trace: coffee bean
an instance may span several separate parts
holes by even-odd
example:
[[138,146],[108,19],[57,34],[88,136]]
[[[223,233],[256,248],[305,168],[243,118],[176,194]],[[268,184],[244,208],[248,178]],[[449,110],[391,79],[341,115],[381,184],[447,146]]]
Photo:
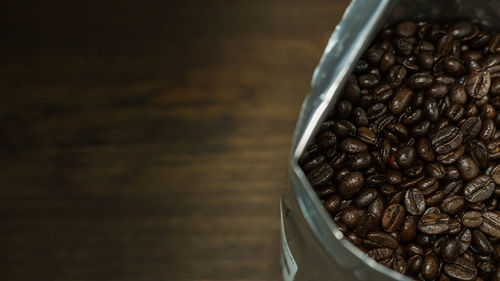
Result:
[[375,144],[377,140],[377,136],[376,135],[370,128],[364,127],[360,127],[358,130],[358,138],[365,143],[370,144]]
[[423,194],[420,190],[416,188],[411,188],[413,189],[408,189],[405,194],[404,201],[404,202],[406,209],[410,214],[415,215],[420,215],[425,211],[426,207],[426,205]]
[[399,37],[410,37],[414,35],[416,31],[416,25],[414,22],[410,21],[403,21],[396,26],[394,34]]
[[368,233],[377,230],[379,221],[379,218],[374,214],[369,212],[364,216],[359,218],[356,227],[356,233],[358,233],[361,237],[365,237]]
[[364,170],[368,168],[372,165],[372,154],[368,152],[361,152],[351,155],[350,155],[348,164],[352,170]]
[[357,139],[353,138],[346,138],[340,143],[340,148],[344,151],[348,153],[354,153],[365,152],[368,150],[368,146],[363,142]]
[[473,157],[477,162],[482,169],[484,169],[487,167],[489,159],[489,154],[488,150],[486,146],[482,141],[478,140],[471,140],[469,144],[470,148],[469,149]]
[[376,231],[367,234],[366,238],[363,243],[364,243],[367,248],[380,248],[384,247],[388,248],[395,249],[399,246],[398,241],[390,235],[388,233],[380,231]]
[[382,226],[386,232],[393,232],[397,230],[401,225],[402,224],[404,219],[405,211],[404,207],[399,204],[392,204],[385,209],[384,214],[382,218]]
[[392,269],[399,273],[404,274],[407,272],[408,268],[407,264],[405,260],[402,256],[398,255],[396,255],[392,266]]
[[478,270],[478,275],[481,277],[486,278],[490,276],[494,273],[496,269],[495,267],[495,263],[491,257],[487,256],[480,256],[478,261],[476,265]]
[[472,239],[472,233],[469,229],[465,229],[457,236],[457,240],[459,243],[459,249],[458,254],[461,255],[467,251],[471,243]]
[[493,140],[488,143],[486,147],[490,159],[500,159],[500,140]]
[[387,82],[393,89],[397,89],[401,86],[405,79],[407,74],[407,71],[405,67],[401,65],[395,65],[390,68],[390,69],[386,77]]
[[448,262],[453,262],[457,257],[459,253],[459,243],[457,240],[453,239],[446,239],[448,240],[444,241],[440,251],[443,261]]
[[471,157],[467,155],[460,157],[458,160],[457,166],[460,173],[465,180],[469,181],[478,176],[480,172],[479,167],[475,160]]
[[386,52],[382,57],[379,64],[380,64],[380,71],[384,73],[390,70],[391,67],[395,64],[396,60],[396,59],[395,55],[391,52]]
[[404,221],[402,227],[401,225],[400,237],[400,241],[404,243],[412,241],[415,237],[417,232],[417,219],[414,217],[407,216]]
[[474,71],[467,77],[466,82],[466,89],[468,94],[473,98],[480,98],[486,95],[490,89],[491,83],[490,73],[486,70],[482,71]]
[[395,95],[390,104],[390,109],[393,114],[401,114],[406,108],[409,104],[413,96],[413,91],[412,91],[408,88],[402,88],[397,90]]
[[482,214],[483,218],[483,222],[480,226],[479,229],[490,236],[499,238],[500,236],[500,215],[496,212],[485,212],[483,213]]
[[446,176],[447,172],[447,171],[442,164],[434,162],[435,163],[431,163],[425,166],[425,170],[427,174],[431,177],[433,177],[439,180],[444,178]]
[[425,280],[435,280],[437,277],[439,272],[440,262],[438,258],[434,255],[430,254],[425,256],[423,262],[421,271],[422,275]]
[[463,105],[466,104],[467,100],[467,93],[465,89],[462,85],[458,84],[452,84],[449,89],[450,94],[450,98],[451,102],[452,102]]
[[477,211],[467,211],[469,212],[465,212],[462,216],[462,223],[465,227],[470,228],[474,228],[478,227],[482,224],[483,220],[481,213]]
[[358,107],[357,107],[353,109],[351,113],[354,123],[355,124],[360,127],[363,127],[368,125],[368,119],[366,115],[366,113],[362,108]]
[[410,146],[404,146],[397,151],[395,157],[396,155],[396,161],[401,168],[410,168],[414,162],[416,157],[416,152],[414,148]]
[[464,121],[460,127],[460,131],[461,131],[463,135],[465,140],[467,140],[471,139],[475,137],[480,133],[482,126],[482,122],[480,118],[478,117],[469,117]]
[[307,174],[307,177],[313,187],[317,187],[326,184],[333,176],[333,169],[326,163],[324,163],[324,164],[317,168],[311,171]]
[[368,206],[367,211],[375,215],[379,218],[381,218],[384,211],[384,205],[385,207],[384,201],[381,196],[377,196],[377,198]]
[[356,128],[354,124],[347,120],[341,120],[334,123],[333,132],[339,137],[355,136],[356,134]]
[[441,130],[436,133],[432,138],[431,143],[435,151],[439,154],[444,154],[449,152],[458,147],[461,143],[463,139],[463,135],[461,131],[457,127],[453,126],[447,126]]
[[448,231],[448,234],[454,236],[459,234],[462,230],[462,224],[455,218],[451,218],[450,221],[450,227]]
[[362,173],[360,172],[351,172],[346,175],[339,181],[338,186],[338,190],[341,195],[345,198],[350,198],[357,194],[364,185],[365,181]]
[[495,188],[495,184],[489,176],[485,175],[482,175],[475,178],[466,185],[464,191],[465,198],[469,201],[473,203],[485,200],[489,198],[493,193]]
[[464,200],[462,196],[459,196],[456,195],[445,198],[441,205],[441,209],[446,213],[451,215],[456,213],[461,210],[464,206]]
[[428,138],[423,137],[418,140],[417,145],[417,150],[419,157],[423,160],[430,162],[434,160],[434,153],[432,149],[431,144]]
[[485,141],[489,141],[494,135],[496,131],[496,127],[494,121],[491,119],[487,119],[483,122],[481,130],[479,134],[480,138]]
[[355,203],[358,208],[365,208],[369,206],[370,204],[374,202],[378,195],[378,193],[376,189],[370,188],[364,188],[357,194],[354,200]]
[[435,179],[437,178],[424,178],[416,184],[416,187],[421,191],[423,195],[428,195],[435,191],[439,188],[439,182]]
[[483,232],[475,228],[472,232],[472,236],[471,245],[480,253],[484,255],[490,255],[494,252],[494,248],[489,240]]
[[439,155],[436,160],[440,163],[445,165],[449,165],[453,164],[458,161],[458,159],[464,155],[465,151],[465,145],[462,145],[447,153]]
[[419,72],[421,73],[416,73],[409,77],[407,83],[409,87],[413,90],[423,90],[423,89],[431,87],[434,81],[432,76],[428,73],[424,72]]
[[469,261],[463,258],[458,257],[454,262],[448,263],[443,266],[443,270],[446,275],[454,280],[466,281],[470,281],[475,279],[477,275],[477,269],[475,265]]
[[414,275],[420,273],[423,263],[423,257],[419,255],[414,255],[408,259],[408,271],[409,273]]
[[436,191],[425,197],[425,200],[426,206],[436,206],[440,204],[444,199],[446,195],[443,190],[436,190]]
[[445,233],[449,229],[450,225],[450,219],[449,215],[442,213],[437,214],[431,213],[429,214],[424,214],[420,219],[418,223],[418,229],[423,233],[429,235],[433,235]]
[[370,257],[376,261],[390,268],[394,259],[394,258],[392,249],[388,248],[379,248],[371,250],[366,254]]
[[500,164],[497,164],[490,172],[490,176],[497,185],[500,185]]

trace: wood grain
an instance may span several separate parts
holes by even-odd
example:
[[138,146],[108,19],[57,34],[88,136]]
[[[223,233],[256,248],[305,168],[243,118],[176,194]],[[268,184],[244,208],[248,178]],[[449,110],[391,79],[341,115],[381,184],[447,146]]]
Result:
[[330,34],[347,5],[347,1],[314,0],[230,1],[57,1],[3,1],[0,5],[0,60],[0,180],[0,280],[279,280],[279,197],[286,180],[286,164],[294,126],[302,100],[309,89],[310,78]]

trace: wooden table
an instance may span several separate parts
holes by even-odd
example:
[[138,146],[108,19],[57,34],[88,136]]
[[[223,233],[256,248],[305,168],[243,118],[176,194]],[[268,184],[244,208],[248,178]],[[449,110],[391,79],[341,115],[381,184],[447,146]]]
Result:
[[279,198],[286,179],[288,150],[300,105],[309,89],[310,78],[331,32],[349,2],[328,0],[138,1],[54,1],[3,1],[0,5],[0,90],[2,97],[0,110],[0,280],[279,280]]

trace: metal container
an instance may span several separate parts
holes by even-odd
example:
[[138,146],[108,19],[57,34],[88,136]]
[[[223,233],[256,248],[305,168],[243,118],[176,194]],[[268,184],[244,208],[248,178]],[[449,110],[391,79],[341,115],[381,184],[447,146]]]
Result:
[[295,131],[289,162],[289,186],[285,189],[281,202],[282,267],[283,279],[287,281],[346,280],[410,280],[410,279],[377,263],[345,239],[329,215],[324,209],[302,170],[298,164],[298,160],[304,149],[318,127],[335,104],[348,77],[352,71],[355,64],[377,34],[383,27],[404,19],[419,21],[441,22],[459,19],[471,20],[486,28],[498,30],[500,26],[499,16],[500,1],[488,0],[481,1],[463,0],[446,1],[442,0],[353,0],[329,40],[323,55],[313,75],[311,92],[304,101]]

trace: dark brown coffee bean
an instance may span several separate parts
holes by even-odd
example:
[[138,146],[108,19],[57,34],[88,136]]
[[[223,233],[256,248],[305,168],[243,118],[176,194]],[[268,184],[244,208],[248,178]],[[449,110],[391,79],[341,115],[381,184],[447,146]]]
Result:
[[460,121],[465,114],[465,110],[463,106],[459,104],[455,103],[451,105],[451,106],[446,112],[446,117],[447,115],[448,119],[454,122],[456,122]]
[[411,21],[403,21],[397,25],[394,31],[394,34],[399,37],[410,37],[414,35],[416,31],[416,27],[417,28],[415,23]]
[[477,211],[467,211],[469,212],[465,212],[462,216],[462,223],[465,227],[470,228],[474,228],[478,227],[482,224],[483,220],[481,213]]
[[361,88],[371,88],[375,86],[375,85],[379,83],[379,79],[376,75],[369,73],[365,73],[367,74],[361,74],[358,78],[358,83]]
[[363,242],[367,248],[380,248],[384,247],[394,249],[396,249],[399,245],[397,240],[387,233],[382,231],[376,231],[374,232],[368,233],[364,242]]
[[470,148],[469,149],[473,157],[477,162],[479,164],[481,168],[485,169],[488,165],[489,158],[489,154],[488,150],[486,146],[482,141],[478,140],[471,140],[469,144]]
[[444,199],[446,195],[443,190],[436,190],[436,191],[425,197],[425,202],[427,207],[440,205]]
[[344,152],[340,152],[335,155],[329,163],[332,168],[336,169],[340,169],[344,165],[347,160],[347,154]]
[[365,208],[369,206],[370,204],[374,202],[378,195],[378,193],[376,189],[370,188],[363,188],[357,195],[354,200],[355,203],[358,208]]
[[364,170],[370,167],[372,163],[372,154],[368,152],[362,152],[351,155],[348,164],[351,169],[356,170]]
[[492,170],[490,172],[490,176],[497,185],[500,185],[500,164],[494,166]]
[[392,170],[386,170],[385,174],[386,176],[386,181],[387,183],[392,185],[396,185],[401,183],[403,179],[403,175],[398,171]]
[[477,275],[477,269],[475,265],[469,261],[463,258],[459,257],[454,262],[448,263],[443,266],[443,270],[446,275],[454,280],[465,281],[471,281],[475,279]]
[[328,164],[324,163],[324,164],[317,168],[311,171],[307,174],[307,177],[313,187],[317,187],[326,184],[333,176],[334,175],[333,170]]
[[374,46],[368,50],[366,55],[366,59],[371,65],[376,66],[380,61],[385,52],[385,50],[379,46]]
[[390,104],[390,109],[393,114],[401,114],[406,108],[409,104],[413,96],[413,92],[410,89],[406,88],[402,88],[397,90],[395,95]]
[[365,127],[360,127],[358,130],[358,138],[362,141],[368,144],[375,144],[377,141],[377,137],[375,133],[369,128]]
[[404,202],[406,209],[410,214],[415,215],[422,215],[426,208],[426,204],[422,193],[419,189],[415,188],[411,188],[413,189],[408,189],[405,194],[404,201]]
[[405,211],[404,207],[399,204],[393,204],[389,206],[388,206],[384,212],[384,214],[382,218],[382,226],[386,232],[393,232],[397,230],[401,225],[402,224],[404,219]]
[[376,261],[390,268],[394,259],[393,250],[389,248],[378,248],[376,249],[371,250],[366,254],[370,257]]
[[386,80],[389,85],[394,89],[398,89],[402,84],[406,77],[407,73],[407,71],[405,67],[401,65],[395,65],[390,68],[390,69],[387,75]]
[[346,119],[349,118],[350,115],[352,110],[352,105],[349,101],[345,100],[341,101],[337,104],[337,109],[336,113],[338,117],[342,119]]
[[461,105],[466,104],[467,100],[467,93],[465,89],[462,85],[458,84],[452,84],[450,87],[449,91],[450,93],[450,101]]
[[457,164],[458,169],[463,178],[467,181],[471,180],[478,176],[480,172],[479,167],[475,160],[471,157],[467,155],[466,155],[459,158]]
[[446,213],[451,215],[456,213],[461,210],[464,206],[464,199],[460,196],[455,195],[445,198],[441,205],[441,209]]
[[417,222],[416,218],[408,216],[405,219],[401,228],[400,235],[400,241],[404,243],[412,241],[415,237],[417,233]]
[[459,21],[449,27],[448,32],[450,34],[455,38],[458,39],[468,40],[472,39],[471,36],[475,36],[479,31],[476,29],[474,25],[469,22],[463,21]]
[[410,168],[414,162],[416,157],[416,152],[414,148],[410,146],[404,146],[397,151],[395,157],[396,155],[396,161],[401,168]]
[[467,78],[466,83],[466,89],[468,94],[473,98],[481,98],[487,94],[489,90],[491,85],[491,81],[490,74],[486,69],[482,71],[475,71],[470,74]]
[[482,126],[482,122],[480,118],[478,117],[469,117],[464,121],[460,127],[460,131],[463,133],[465,141],[475,137],[480,133]]
[[421,52],[417,55],[417,59],[419,66],[423,68],[428,70],[432,68],[434,64],[435,58],[432,52]]
[[400,119],[399,119],[403,125],[408,126],[413,126],[417,124],[422,120],[424,115],[422,109],[418,108],[413,111],[408,113],[406,112],[405,112],[400,115]]
[[448,56],[444,58],[444,67],[446,72],[456,77],[458,77],[464,74],[465,72],[465,67],[457,57],[449,56]]
[[374,202],[373,202],[368,206],[367,211],[375,215],[379,218],[383,218],[382,217],[384,210],[385,205],[384,202],[383,198],[381,196],[377,196],[377,197]]
[[343,177],[339,182],[338,185],[338,190],[341,195],[345,198],[350,198],[352,197],[359,192],[362,187],[364,186],[365,182],[363,175],[361,172],[351,172]]
[[427,135],[429,131],[431,125],[430,121],[426,120],[421,122],[415,126],[410,130],[410,134],[415,137],[422,137]]
[[420,138],[417,143],[417,150],[418,154],[421,159],[429,162],[434,160],[435,155],[432,149],[430,141],[429,142],[428,138]]
[[478,269],[478,275],[481,277],[486,278],[492,275],[495,271],[496,270],[495,263],[491,257],[487,256],[479,256],[479,257],[478,261],[476,265]]
[[430,163],[425,166],[425,170],[427,174],[431,177],[433,177],[439,180],[444,178],[446,176],[447,172],[447,171],[442,164],[434,162],[435,163]]
[[423,107],[424,105],[424,113],[428,120],[435,122],[436,121],[439,119],[439,109],[438,104],[435,99],[431,97],[427,97],[424,102]]
[[412,177],[417,177],[423,174],[423,166],[424,168],[423,162],[419,159],[418,159],[414,162],[413,166],[404,170],[403,169],[403,173],[407,176]]
[[[447,184],[446,184],[443,190],[445,194],[450,195],[455,195],[460,193],[460,194],[462,193],[463,185],[461,181],[449,179],[447,180],[452,180]],[[455,169],[449,169],[453,171]],[[458,172],[457,173],[459,176]]]
[[448,231],[448,234],[454,236],[458,235],[462,230],[462,225],[459,221],[459,220],[455,218],[451,218],[450,221],[450,227]]
[[333,132],[339,137],[355,136],[356,134],[356,128],[354,124],[347,120],[341,120],[337,122],[336,121],[333,128]]
[[479,228],[482,231],[490,236],[498,238],[500,237],[500,215],[496,212],[485,212],[483,213],[482,214],[483,218],[483,222]]
[[408,272],[413,275],[420,273],[422,267],[423,261],[423,257],[419,255],[414,255],[408,259]]
[[355,124],[360,127],[363,127],[368,125],[368,119],[366,115],[366,113],[362,108],[358,107],[357,107],[353,109],[351,114],[353,119],[354,123]]
[[399,273],[404,274],[407,272],[408,268],[407,264],[404,258],[400,255],[396,255],[392,266],[392,269]]
[[488,199],[493,193],[495,189],[495,184],[489,176],[485,175],[482,175],[475,178],[466,185],[464,191],[465,198],[470,202],[474,203]]
[[433,235],[445,233],[449,229],[450,225],[450,219],[449,215],[442,213],[436,214],[430,213],[432,214],[424,214],[420,219],[418,223],[418,229],[423,233],[429,235]]
[[500,52],[500,35],[499,33],[495,33],[491,38],[488,45],[489,52],[493,53],[497,53]]
[[498,139],[497,139],[489,142],[486,147],[490,159],[499,159],[500,157],[500,140]]
[[450,35],[444,35],[438,40],[436,48],[437,54],[440,56],[445,56],[450,54],[451,52],[452,54],[453,45],[455,44],[456,40]]
[[439,273],[440,263],[439,259],[434,255],[430,254],[425,256],[423,262],[421,272],[422,273],[422,277],[426,280],[435,280],[437,277]]
[[457,257],[459,253],[459,243],[457,240],[453,239],[446,239],[448,240],[444,241],[442,246],[441,247],[441,255],[442,259],[446,262],[450,262],[454,261]]
[[432,138],[431,143],[435,151],[439,154],[444,154],[449,152],[458,147],[462,143],[463,135],[461,131],[457,127],[453,126],[447,126],[441,130],[436,133]]
[[472,233],[469,229],[465,229],[457,236],[457,240],[459,243],[459,253],[457,254],[461,255],[467,251],[471,243],[472,239]]
[[340,206],[341,201],[342,201],[341,197],[337,194],[334,194],[325,201],[324,206],[327,211],[331,213],[333,213],[337,212]]
[[397,204],[402,204],[403,199],[404,197],[404,193],[403,191],[399,191],[389,198],[388,203],[388,205]]
[[416,187],[424,194],[422,195],[428,195],[435,191],[439,188],[439,182],[435,179],[437,178],[425,178],[423,179],[417,183]]
[[424,72],[420,72],[414,74],[408,78],[407,84],[411,89],[416,91],[431,87],[434,81],[433,77],[428,73]]
[[348,153],[354,153],[365,152],[368,150],[368,146],[363,142],[357,139],[353,138],[346,138],[341,142],[340,147],[342,150]]
[[446,96],[448,92],[448,88],[446,84],[439,82],[435,82],[430,88],[426,89],[426,91],[427,95],[433,98],[438,99],[442,98]]
[[379,221],[380,220],[375,214],[371,213],[368,212],[366,215],[359,218],[356,227],[356,233],[358,233],[360,237],[365,237],[368,233],[377,230]]
[[325,161],[325,156],[323,155],[319,155],[308,162],[302,165],[304,172],[308,172],[315,169],[320,167]]
[[444,165],[449,165],[453,164],[458,161],[458,159],[464,155],[465,151],[465,145],[462,145],[457,148],[447,153],[439,155],[436,160],[440,163]]
[[496,127],[494,121],[491,119],[487,119],[483,122],[481,130],[479,134],[480,138],[485,141],[489,141],[492,138],[496,131]]
[[472,232],[472,236],[471,245],[480,253],[484,255],[490,255],[494,252],[494,248],[490,241],[489,240],[483,232],[475,228]]

